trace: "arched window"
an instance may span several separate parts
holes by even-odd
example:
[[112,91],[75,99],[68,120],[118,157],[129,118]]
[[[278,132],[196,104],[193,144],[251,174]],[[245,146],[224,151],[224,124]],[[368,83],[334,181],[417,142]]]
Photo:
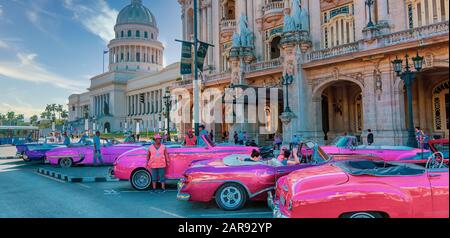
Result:
[[133,31],[129,30],[127,36],[130,37],[132,36],[132,32]]
[[280,45],[281,37],[279,36],[277,36],[273,38],[270,44],[271,51],[270,52],[270,57],[271,59],[275,59],[279,58],[281,54],[280,53]]
[[121,31],[121,36],[123,39],[124,35],[124,31]]
[[155,34],[151,33],[151,39],[154,39],[154,35]]
[[144,38],[146,38],[147,40],[148,36],[148,32],[144,32]]
[[324,48],[329,48],[334,47],[340,45],[351,43],[355,41],[354,36],[355,36],[354,29],[354,23],[353,4],[345,4],[347,5],[340,6],[336,8],[330,9],[322,13],[323,18],[322,21],[322,30],[323,34],[322,43]]
[[138,51],[136,54],[136,61],[138,62],[142,61],[140,59],[140,54]]
[[136,37],[139,38],[140,36],[140,31],[136,31]]
[[448,6],[449,2],[448,0],[412,0],[408,7],[408,14],[409,26],[418,27],[440,22],[447,21],[449,18]]

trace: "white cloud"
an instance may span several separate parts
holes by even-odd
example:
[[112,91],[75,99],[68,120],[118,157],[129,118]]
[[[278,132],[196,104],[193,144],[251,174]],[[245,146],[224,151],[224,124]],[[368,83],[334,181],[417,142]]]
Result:
[[44,83],[51,84],[57,87],[68,90],[72,92],[79,92],[84,90],[88,85],[87,85],[81,81],[77,81],[70,79],[65,78],[65,77],[49,71],[43,66],[38,63],[35,60],[37,56],[36,54],[30,54],[18,53],[17,55],[18,61],[8,61],[0,62],[0,75],[9,78],[20,80],[28,81],[36,83]]
[[9,46],[6,42],[0,39],[0,48],[8,48]]
[[118,13],[118,11],[112,8],[107,4],[105,0],[91,1],[86,5],[80,4],[78,0],[64,0],[63,4],[66,9],[70,10],[73,14],[73,18],[78,21],[82,24],[84,28],[93,34],[98,36],[107,43],[115,37],[114,31],[114,27]]

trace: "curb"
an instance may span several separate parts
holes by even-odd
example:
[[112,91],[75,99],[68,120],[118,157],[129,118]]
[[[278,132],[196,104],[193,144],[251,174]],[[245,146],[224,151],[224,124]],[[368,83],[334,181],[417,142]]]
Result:
[[15,156],[9,156],[7,157],[0,157],[0,160],[8,160],[19,159],[19,157]]
[[37,172],[40,174],[64,181],[72,183],[84,183],[105,182],[117,182],[120,180],[108,177],[77,177],[69,176],[64,174],[41,168],[38,168]]

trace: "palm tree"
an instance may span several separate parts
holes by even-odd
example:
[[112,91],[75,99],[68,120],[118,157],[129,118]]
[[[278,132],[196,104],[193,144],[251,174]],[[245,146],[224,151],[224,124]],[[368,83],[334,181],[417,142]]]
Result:
[[34,115],[30,117],[30,121],[31,125],[36,125],[36,123],[38,120],[38,116],[36,115]]
[[59,119],[61,119],[62,115],[61,115],[63,110],[64,110],[62,105],[60,104],[59,103],[56,107],[56,109],[55,109],[59,116]]
[[12,111],[8,112],[7,112],[6,116],[7,118],[8,123],[9,121],[10,126],[11,126],[15,118],[15,112],[10,112]]

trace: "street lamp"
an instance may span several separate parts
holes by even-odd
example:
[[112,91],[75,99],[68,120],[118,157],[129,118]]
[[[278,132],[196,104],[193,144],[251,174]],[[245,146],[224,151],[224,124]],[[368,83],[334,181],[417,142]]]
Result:
[[289,87],[293,82],[294,78],[293,76],[286,73],[284,77],[283,75],[281,78],[281,81],[282,85],[286,87],[286,106],[284,111],[285,113],[292,112],[289,106]]
[[406,87],[407,93],[407,102],[409,122],[408,129],[408,138],[407,145],[410,147],[417,147],[417,142],[415,137],[413,117],[412,94],[412,82],[416,76],[421,70],[423,65],[424,57],[419,56],[419,54],[417,51],[417,56],[412,58],[414,67],[417,70],[414,72],[412,72],[409,62],[409,56],[410,55],[406,54],[405,59],[406,62],[404,72],[403,69],[403,60],[396,57],[396,59],[392,61],[393,67],[394,65],[394,70],[398,77],[400,77],[404,82]]
[[170,112],[172,104],[170,92],[169,90],[166,90],[164,98],[165,102],[166,113],[167,127],[167,133],[168,135],[167,140],[170,141],[171,141],[170,130]]

